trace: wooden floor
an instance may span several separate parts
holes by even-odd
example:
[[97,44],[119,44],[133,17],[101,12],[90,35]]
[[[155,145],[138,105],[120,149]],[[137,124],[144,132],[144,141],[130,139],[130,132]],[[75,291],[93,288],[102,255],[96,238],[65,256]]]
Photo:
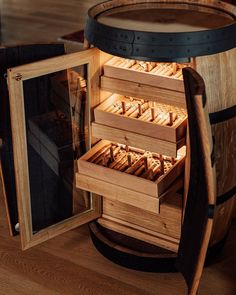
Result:
[[[110,262],[97,252],[92,243],[86,226],[76,229],[25,252],[20,251],[19,237],[13,238],[9,236],[1,190],[0,193],[0,294],[37,295],[57,294],[100,295],[146,295],[150,294],[161,295],[187,295],[184,281],[180,274],[158,274],[138,272],[123,268]],[[29,43],[35,43],[56,41],[59,36],[81,29],[83,25],[88,7],[100,1],[58,0],[0,0],[1,5],[2,33],[2,44],[7,45]],[[199,295],[236,295],[236,274],[235,270],[236,260],[236,222],[234,222],[226,245],[223,253],[212,266],[205,269],[201,283]]]

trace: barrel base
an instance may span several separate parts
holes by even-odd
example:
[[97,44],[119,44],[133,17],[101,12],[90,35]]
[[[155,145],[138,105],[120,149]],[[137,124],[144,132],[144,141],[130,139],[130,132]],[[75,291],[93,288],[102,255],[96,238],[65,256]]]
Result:
[[[177,253],[166,250],[124,235],[110,230],[101,226],[95,222],[89,223],[90,232],[93,243],[98,251],[104,256],[115,263],[124,267],[140,271],[148,272],[167,273],[172,273],[177,272],[175,265]],[[223,240],[208,249],[206,264],[207,266],[215,262],[220,253],[223,248],[227,238],[227,234]]]
[[177,254],[173,252],[169,251],[135,239],[107,229],[95,222],[91,222],[89,226],[92,240],[95,246],[100,253],[107,258],[115,263],[125,267],[130,268],[136,270],[148,272],[153,272],[168,273],[177,271],[175,267],[175,262]]

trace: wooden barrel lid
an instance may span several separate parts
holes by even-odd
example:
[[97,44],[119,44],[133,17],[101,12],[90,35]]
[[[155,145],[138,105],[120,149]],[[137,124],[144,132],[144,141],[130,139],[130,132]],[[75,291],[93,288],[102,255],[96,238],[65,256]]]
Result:
[[85,36],[89,43],[108,53],[119,56],[136,59],[166,61],[180,59],[184,59],[197,56],[213,54],[229,50],[236,46],[236,7],[221,1],[208,0],[194,0],[184,1],[176,0],[172,1],[164,0],[160,1],[140,0],[111,0],[97,5],[91,8],[88,13],[88,17],[85,32]]

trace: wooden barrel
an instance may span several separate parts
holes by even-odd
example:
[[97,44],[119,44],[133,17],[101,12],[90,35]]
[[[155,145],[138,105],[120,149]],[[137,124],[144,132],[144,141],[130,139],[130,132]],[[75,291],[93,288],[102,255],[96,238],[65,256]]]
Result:
[[[221,1],[191,0],[187,1],[175,0],[156,1],[132,0],[112,0],[97,5],[89,10],[87,23],[85,31],[85,37],[89,43],[108,53],[127,58],[149,61],[167,61],[171,62],[192,61],[192,66],[203,78],[206,86],[207,104],[207,109],[209,113],[215,145],[216,180],[217,184],[216,203],[214,218],[214,226],[210,246],[220,243],[228,233],[233,214],[233,208],[236,203],[234,196],[236,195],[236,109],[236,69],[236,7]],[[188,176],[186,172],[186,180]]]

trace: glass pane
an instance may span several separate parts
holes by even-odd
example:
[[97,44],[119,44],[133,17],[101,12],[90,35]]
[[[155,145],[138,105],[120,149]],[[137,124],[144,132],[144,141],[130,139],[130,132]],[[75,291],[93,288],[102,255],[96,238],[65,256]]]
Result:
[[232,16],[224,12],[207,7],[188,4],[187,5],[179,3],[178,5],[171,3],[144,3],[142,4],[128,5],[111,9],[105,12],[100,14],[97,18],[100,23],[119,28],[131,30],[153,32],[186,32],[201,31],[209,29],[218,28],[231,24],[235,21]]
[[87,90],[87,65],[82,66],[24,81],[24,96],[26,121],[29,170],[33,232],[35,232],[80,213],[91,209],[90,194],[75,188],[76,159],[83,155],[89,147],[89,114]]

